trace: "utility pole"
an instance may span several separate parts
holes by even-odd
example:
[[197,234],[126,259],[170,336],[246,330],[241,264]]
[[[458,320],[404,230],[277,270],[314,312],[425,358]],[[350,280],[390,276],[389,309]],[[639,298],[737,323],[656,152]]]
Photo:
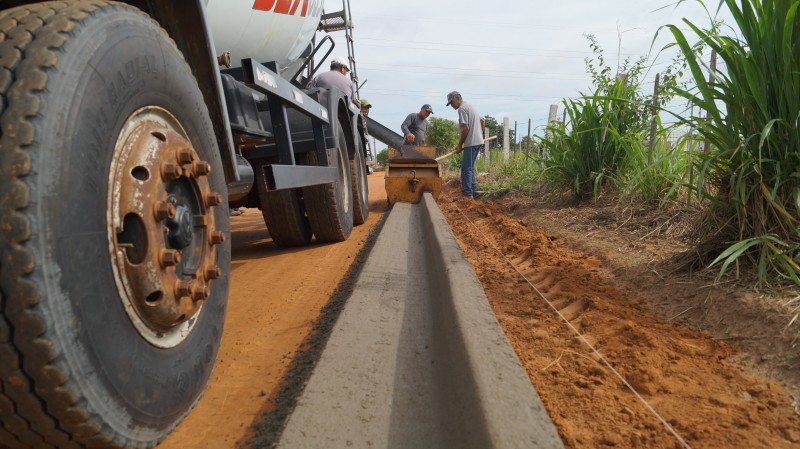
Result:
[[[715,77],[717,57],[716,51],[712,50],[710,63],[709,84],[714,83],[715,81]],[[708,153],[710,150],[710,142],[707,138],[704,143],[704,153]],[[707,111],[706,116],[706,121],[710,123],[710,112]]]
[[652,100],[651,111],[652,115],[651,119],[650,136],[649,146],[648,153],[648,165],[652,164],[652,156],[654,148],[655,143],[656,125],[656,120],[658,112],[658,102],[660,78],[660,74],[656,73],[654,92]]
[[504,161],[508,162],[509,158],[510,145],[509,136],[509,118],[504,116],[503,121],[503,136],[504,138],[503,143],[503,147]]

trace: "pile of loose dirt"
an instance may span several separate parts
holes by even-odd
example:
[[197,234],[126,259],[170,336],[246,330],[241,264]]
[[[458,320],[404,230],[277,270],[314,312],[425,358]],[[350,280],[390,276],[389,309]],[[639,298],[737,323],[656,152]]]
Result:
[[[510,217],[500,205],[483,202],[451,202],[455,191],[449,189],[438,202],[480,279],[495,313],[567,445],[572,448],[621,447],[663,448],[682,447],[675,436],[658,420],[562,320],[524,278],[526,278],[554,305],[691,447],[698,448],[792,448],[800,445],[800,419],[794,412],[785,389],[776,382],[750,375],[726,361],[734,351],[730,344],[712,339],[710,334],[656,319],[640,299],[635,299],[623,282],[618,284],[599,258],[568,249],[562,238],[529,227],[526,222]],[[506,259],[495,250],[495,246],[501,250]]]

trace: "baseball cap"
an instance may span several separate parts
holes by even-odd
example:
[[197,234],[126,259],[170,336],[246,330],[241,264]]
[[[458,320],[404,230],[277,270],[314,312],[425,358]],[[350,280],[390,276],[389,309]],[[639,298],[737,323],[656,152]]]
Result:
[[345,67],[349,72],[350,68],[349,70],[349,64],[347,59],[343,57],[336,57],[331,60],[331,66],[335,66],[336,65]]
[[421,109],[429,111],[432,115],[433,114],[433,110],[431,105],[429,104],[424,104]]
[[371,108],[373,106],[365,99],[361,99],[360,101],[361,107]]
[[450,106],[451,102],[457,97],[459,97],[462,95],[457,91],[452,91],[447,95],[447,99],[448,101],[446,105],[446,106]]

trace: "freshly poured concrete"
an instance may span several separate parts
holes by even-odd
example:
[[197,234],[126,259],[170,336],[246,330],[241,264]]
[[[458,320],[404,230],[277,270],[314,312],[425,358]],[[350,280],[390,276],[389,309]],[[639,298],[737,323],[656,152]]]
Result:
[[278,448],[564,448],[555,428],[495,318],[480,285],[434,201],[428,193],[419,205],[396,203],[357,282],[313,374],[287,424]]

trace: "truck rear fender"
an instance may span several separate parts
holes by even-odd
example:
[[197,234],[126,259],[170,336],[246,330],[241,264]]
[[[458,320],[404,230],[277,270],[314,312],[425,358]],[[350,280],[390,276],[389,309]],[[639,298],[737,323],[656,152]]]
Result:
[[361,146],[356,145],[355,138],[357,131],[354,117],[347,105],[348,99],[346,98],[340,98],[338,102],[338,119],[342,125],[343,129],[348,131],[345,136],[348,148],[348,158],[353,161],[355,154],[355,150]]

